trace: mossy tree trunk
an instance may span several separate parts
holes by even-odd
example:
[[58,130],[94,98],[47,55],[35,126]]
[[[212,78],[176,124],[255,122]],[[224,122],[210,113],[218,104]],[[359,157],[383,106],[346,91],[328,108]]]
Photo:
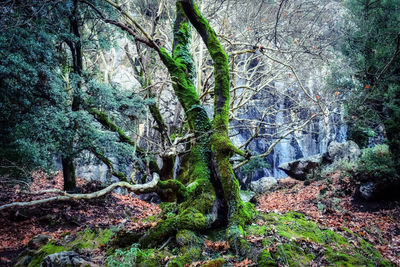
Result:
[[[174,39],[172,55],[158,45],[124,9],[110,0],[104,0],[120,12],[131,25],[108,19],[92,4],[85,2],[94,9],[105,22],[116,26],[128,33],[138,42],[144,43],[156,51],[167,68],[173,82],[173,89],[185,113],[189,127],[194,136],[194,140],[191,144],[190,152],[183,165],[184,167],[177,180],[165,180],[161,178],[157,185],[158,191],[176,195],[170,200],[175,200],[176,204],[164,205],[163,220],[139,238],[139,242],[142,246],[152,247],[175,235],[182,245],[195,243],[195,233],[217,227],[226,227],[227,235],[232,247],[242,254],[246,253],[249,246],[244,238],[243,226],[251,220],[255,214],[255,210],[251,204],[242,202],[239,193],[239,183],[235,177],[229,160],[236,153],[244,156],[243,152],[236,148],[229,139],[230,77],[228,58],[213,29],[199,11],[193,0],[176,0],[176,20],[174,26]],[[214,116],[212,121],[201,103],[194,84],[195,72],[193,61],[189,48],[191,36],[191,24],[201,36],[214,62],[215,89]],[[185,250],[190,254],[200,253],[186,246]],[[132,30],[132,26],[136,27],[146,38],[140,37],[137,32]],[[190,240],[183,240],[185,236]]]
[[[157,51],[168,70],[174,83],[173,87],[176,95],[185,112],[189,126],[195,137],[195,141],[191,146],[191,150],[186,167],[187,171],[177,179],[186,186],[186,191],[175,209],[176,216],[167,218],[141,238],[140,242],[144,245],[151,246],[174,234],[182,235],[182,231],[200,231],[215,227],[227,227],[227,233],[233,247],[244,253],[247,247],[242,226],[252,219],[255,212],[251,204],[242,202],[239,193],[239,183],[235,177],[229,160],[236,153],[245,155],[230,142],[228,133],[229,129],[230,77],[228,61],[228,57],[221,45],[213,29],[202,16],[193,1],[176,1],[177,15],[174,27],[174,40],[172,57],[162,48]],[[190,22],[200,34],[214,62],[215,89],[214,116],[212,122],[205,109],[201,104],[194,82],[195,72],[192,57],[189,51],[189,44],[191,36],[191,29]]]

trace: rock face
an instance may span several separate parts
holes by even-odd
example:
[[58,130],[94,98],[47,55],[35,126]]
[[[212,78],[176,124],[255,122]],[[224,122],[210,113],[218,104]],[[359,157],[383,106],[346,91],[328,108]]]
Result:
[[[346,141],[347,126],[344,121],[343,112],[343,107],[337,106],[325,117],[320,117],[316,118],[301,130],[292,133],[281,140],[274,148],[270,155],[265,158],[265,162],[269,164],[270,168],[260,168],[255,170],[251,175],[252,180],[256,180],[262,177],[272,176],[278,178],[283,178],[287,176],[285,172],[278,167],[283,163],[288,162],[298,159],[327,152],[328,145],[334,141],[341,143]],[[259,93],[251,100],[251,104],[244,109],[237,117],[248,121],[260,119],[269,107],[274,106],[279,112],[273,112],[265,119],[265,123],[277,127],[261,128],[259,135],[264,135],[264,137],[255,139],[248,145],[248,149],[255,155],[264,153],[275,140],[272,136],[279,136],[279,134],[285,126],[291,123],[290,119],[292,114],[285,110],[288,110],[297,103],[301,103],[305,108],[310,104],[303,103],[304,97],[300,94],[291,95],[297,90],[284,83],[276,82],[274,87],[281,92],[288,92],[293,98],[278,98],[267,91]],[[238,146],[246,142],[253,134],[251,126],[247,127],[243,121],[233,121],[231,123],[231,128],[232,142]],[[303,120],[311,116],[310,110],[301,108],[295,113]],[[235,175],[241,179],[246,175],[237,171]],[[292,99],[296,99],[295,103]]]
[[317,154],[313,156],[302,158],[279,165],[279,168],[292,178],[299,180],[305,180],[310,173],[317,168],[322,167],[330,167],[337,168],[343,161],[350,162],[356,161],[361,155],[361,151],[357,144],[352,141],[348,141],[343,143],[331,142],[328,148],[328,152],[321,154]]
[[79,254],[73,251],[65,251],[63,252],[56,253],[46,256],[44,259],[41,265],[41,267],[66,267],[85,266],[91,266],[91,264],[80,256]]
[[256,181],[251,182],[250,189],[256,193],[260,194],[265,192],[269,190],[272,187],[277,184],[277,179],[273,177],[264,177]]

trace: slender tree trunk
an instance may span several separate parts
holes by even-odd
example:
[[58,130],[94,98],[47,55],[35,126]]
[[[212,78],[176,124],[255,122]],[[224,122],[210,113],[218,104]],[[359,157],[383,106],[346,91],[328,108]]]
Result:
[[[82,74],[83,65],[81,44],[80,37],[78,15],[78,1],[74,0],[74,8],[70,17],[70,21],[71,33],[78,39],[75,41],[70,41],[69,46],[71,51],[73,68],[73,73],[80,75]],[[76,187],[76,178],[75,169],[73,161],[73,137],[72,140],[69,140],[69,146],[67,150],[68,151],[67,155],[62,157],[63,172],[64,182],[64,191],[74,191]],[[75,92],[81,90],[81,84],[82,83],[78,82],[77,86],[74,90],[72,96],[72,111],[78,111],[80,107],[80,100]],[[75,132],[77,127],[76,122],[73,122],[72,130]]]
[[73,162],[73,158],[71,157],[63,157],[62,160],[63,175],[64,181],[64,191],[71,192],[75,190],[76,186],[76,181],[75,168]]

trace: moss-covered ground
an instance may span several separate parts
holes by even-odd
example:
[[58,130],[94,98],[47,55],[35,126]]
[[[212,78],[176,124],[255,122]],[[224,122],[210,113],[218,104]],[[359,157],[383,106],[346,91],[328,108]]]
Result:
[[75,251],[80,252],[87,251],[91,251],[107,247],[107,245],[111,240],[117,230],[118,229],[88,229],[86,230],[77,232],[74,236],[69,236],[69,232],[64,234],[62,240],[50,240],[45,244],[36,250],[32,250],[28,249],[23,252],[20,256],[17,262],[16,266],[26,266],[31,267],[40,266],[44,258],[48,255],[65,251]]
[[107,264],[118,267],[118,262],[130,261],[134,258],[136,266],[238,266],[241,262],[241,266],[366,266],[393,266],[390,262],[386,261],[374,247],[359,236],[346,229],[341,232],[336,232],[319,225],[313,221],[306,218],[302,213],[289,212],[284,214],[272,213],[265,214],[260,213],[254,223],[245,229],[247,240],[252,248],[246,256],[238,256],[225,239],[226,237],[224,229],[212,231],[196,235],[189,231],[178,233],[177,238],[171,241],[161,249],[146,249],[140,250],[135,244],[131,247],[124,250],[119,250],[108,257]]
[[118,244],[112,242],[117,235],[118,229],[90,230],[81,231],[71,237],[67,235],[61,240],[56,241],[52,240],[37,250],[21,255],[19,266],[39,266],[45,256],[53,253],[72,250],[89,255],[94,251],[104,256],[100,265],[109,266],[393,266],[390,262],[386,261],[374,247],[359,236],[346,229],[340,232],[325,228],[306,218],[303,214],[291,211],[284,214],[274,213],[259,213],[254,223],[244,229],[251,248],[248,254],[244,256],[237,255],[226,240],[225,229],[215,230],[198,234],[186,230],[179,233],[162,246],[146,249],[141,249],[138,244],[117,248]]

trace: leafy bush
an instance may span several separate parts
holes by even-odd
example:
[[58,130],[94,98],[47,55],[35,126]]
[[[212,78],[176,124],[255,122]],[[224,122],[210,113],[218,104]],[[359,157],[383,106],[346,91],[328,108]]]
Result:
[[391,154],[387,145],[378,145],[372,148],[368,148],[363,150],[363,154],[358,163],[357,171],[363,174],[367,179],[372,178],[375,180],[386,179],[395,176],[395,162]]
[[376,192],[377,197],[393,197],[400,186],[400,179],[399,175],[396,170],[396,162],[394,158],[390,152],[387,145],[378,145],[372,148],[364,149],[362,156],[357,163],[357,165],[354,171],[355,173],[356,182],[374,182],[376,186]]

